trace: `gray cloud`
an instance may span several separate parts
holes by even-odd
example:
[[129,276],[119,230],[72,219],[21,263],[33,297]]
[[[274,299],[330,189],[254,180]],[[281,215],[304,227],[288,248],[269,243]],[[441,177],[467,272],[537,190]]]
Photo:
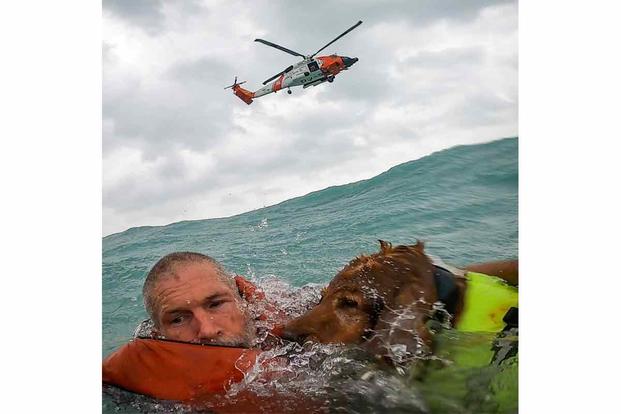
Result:
[[[126,22],[129,26],[139,28],[149,35],[154,36],[164,33],[167,25],[182,24],[183,21],[204,10],[199,0],[103,0],[102,5],[104,13],[108,13]],[[180,12],[176,15],[182,17],[181,22],[167,21],[165,10],[166,8],[175,9]]]
[[196,92],[209,93],[219,89],[213,89],[222,79],[222,74],[229,73],[233,73],[236,69],[230,64],[209,56],[205,56],[193,61],[178,63],[171,67],[168,73],[169,77],[179,82],[185,86],[189,82],[193,82],[192,89]]
[[[207,2],[120,1],[104,0],[103,84],[104,234],[123,230],[129,226],[166,224],[174,221],[235,214],[332,185],[369,177],[400,163],[442,147],[517,134],[517,3],[509,1],[347,1],[312,4],[284,1],[229,1],[226,5]],[[312,53],[360,19],[365,24],[324,51],[359,57],[360,61],[330,84],[262,97],[248,107],[225,89],[237,74],[249,89],[256,90],[262,81],[296,61],[295,57],[252,41],[259,36],[303,53]]]
[[[115,137],[104,137],[104,151],[119,145],[129,145],[138,146],[144,149],[146,159],[151,159],[173,147],[202,150],[217,143],[231,126],[231,115],[229,110],[218,101],[224,97],[215,98],[215,86],[206,86],[198,80],[209,79],[214,70],[199,73],[194,66],[185,65],[172,68],[170,76],[165,76],[162,80],[163,86],[161,90],[150,90],[137,80],[130,81],[119,93],[111,94],[104,93],[103,117],[114,122]],[[216,92],[223,96],[221,89]]]
[[[269,9],[270,13],[257,14],[256,18],[266,31],[265,38],[277,42],[282,41],[283,45],[304,54],[314,52],[357,21],[362,19],[367,26],[379,23],[390,24],[403,23],[412,26],[420,27],[446,20],[457,22],[469,22],[476,18],[482,8],[499,4],[514,3],[510,0],[397,0],[350,0],[331,2],[317,2],[311,5],[304,2],[292,2],[287,0],[255,2],[259,7]],[[331,46],[323,52],[332,53],[331,47],[341,51],[350,44],[355,44],[357,40],[343,37],[342,42]],[[243,7],[246,2],[238,2],[239,7]]]
[[130,1],[122,0],[104,0],[102,4],[104,12],[110,12],[116,17],[123,19],[130,25],[140,27],[152,34],[158,33],[163,30],[165,17],[162,11],[163,0],[134,0]]

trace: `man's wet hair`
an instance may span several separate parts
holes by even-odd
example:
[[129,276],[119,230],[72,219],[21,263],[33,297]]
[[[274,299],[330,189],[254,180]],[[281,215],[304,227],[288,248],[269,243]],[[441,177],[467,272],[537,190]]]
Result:
[[159,324],[155,312],[155,306],[154,299],[152,295],[153,289],[158,281],[169,276],[174,276],[175,272],[179,265],[185,265],[193,263],[206,262],[211,264],[216,270],[218,276],[236,292],[234,280],[216,260],[209,256],[200,253],[192,252],[174,252],[162,257],[151,269],[147,275],[143,287],[143,296],[145,308],[149,316],[156,326]]

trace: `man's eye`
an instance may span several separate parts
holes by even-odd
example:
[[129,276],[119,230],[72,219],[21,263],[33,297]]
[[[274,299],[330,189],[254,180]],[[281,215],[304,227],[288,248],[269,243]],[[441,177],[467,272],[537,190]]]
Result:
[[225,301],[214,301],[209,303],[208,308],[210,308],[211,309],[220,307]]
[[185,321],[185,317],[181,316],[176,316],[178,317],[173,318],[170,323],[174,325],[177,325],[183,323]]

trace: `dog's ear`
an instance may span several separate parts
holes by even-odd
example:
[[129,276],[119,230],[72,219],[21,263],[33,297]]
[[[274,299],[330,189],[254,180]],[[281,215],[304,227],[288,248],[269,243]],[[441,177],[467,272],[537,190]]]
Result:
[[426,322],[431,311],[431,303],[417,300],[418,296],[418,291],[414,285],[410,285],[403,288],[395,298],[382,304],[379,314],[376,318],[376,323],[373,329],[374,335],[369,338],[365,344],[367,350],[378,358],[390,363],[397,364],[405,363],[418,356],[430,353],[432,338],[426,326]]
[[375,330],[379,321],[380,317],[384,310],[385,305],[383,300],[380,295],[373,295],[372,300],[369,318],[369,326],[363,335],[363,338],[366,340],[370,339],[375,332]]
[[392,247],[392,244],[383,240],[378,240],[378,241],[380,244],[380,253],[386,254]]
[[372,301],[372,306],[370,318],[370,324],[373,330],[375,328],[381,315],[384,310],[385,305],[384,301],[380,295],[374,295]]
[[425,243],[422,241],[417,239],[417,241],[415,245],[410,246],[411,248],[419,253],[424,254]]
[[374,328],[375,334],[367,341],[366,346],[371,353],[385,360],[395,363],[401,363],[426,354],[431,350],[432,338],[426,324],[432,312],[432,305],[437,299],[437,294],[433,284],[433,266],[424,253],[424,242],[418,241],[415,246],[401,246],[410,250],[412,254],[399,256],[402,261],[395,269],[389,266],[391,272],[382,273],[388,276],[404,274],[400,271],[408,268],[407,277],[398,278],[400,285],[392,294],[383,295],[384,304]]

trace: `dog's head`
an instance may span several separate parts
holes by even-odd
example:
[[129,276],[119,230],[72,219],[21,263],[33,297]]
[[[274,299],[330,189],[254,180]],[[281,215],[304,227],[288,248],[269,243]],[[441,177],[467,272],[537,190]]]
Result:
[[311,341],[325,343],[359,343],[369,339],[378,327],[389,322],[399,310],[407,306],[415,306],[417,310],[428,309],[436,299],[436,293],[433,281],[433,265],[424,252],[424,246],[421,241],[412,246],[393,246],[389,243],[380,240],[380,252],[367,256],[361,256],[353,260],[341,270],[323,291],[321,300],[317,305],[305,314],[289,322],[284,328],[284,337],[299,342]]

